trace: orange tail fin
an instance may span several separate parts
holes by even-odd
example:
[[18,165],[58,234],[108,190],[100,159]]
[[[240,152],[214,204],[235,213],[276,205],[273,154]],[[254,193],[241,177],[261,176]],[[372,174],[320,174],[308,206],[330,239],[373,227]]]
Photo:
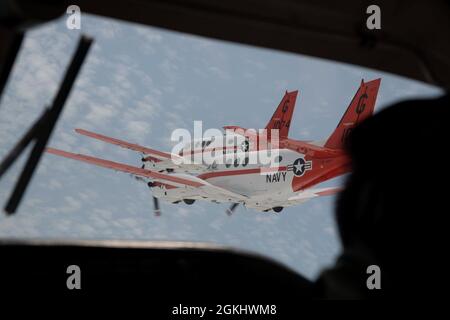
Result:
[[328,139],[325,144],[324,147],[335,149],[339,149],[343,148],[344,142],[351,131],[360,122],[372,115],[381,81],[381,79],[376,79],[365,83],[363,79],[361,84],[350,104],[335,130]]
[[288,136],[291,120],[295,106],[298,91],[286,92],[284,96],[272,117],[266,126],[266,130],[267,129],[269,133],[271,129],[279,129],[279,138],[287,138]]

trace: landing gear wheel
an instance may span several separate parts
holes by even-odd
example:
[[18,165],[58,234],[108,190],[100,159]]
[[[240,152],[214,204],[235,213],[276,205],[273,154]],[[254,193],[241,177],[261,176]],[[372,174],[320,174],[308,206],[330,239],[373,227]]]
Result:
[[193,199],[183,199],[183,202],[186,204],[191,205],[196,201]]
[[281,212],[283,209],[283,207],[275,207],[271,209],[273,210],[273,211],[277,213]]

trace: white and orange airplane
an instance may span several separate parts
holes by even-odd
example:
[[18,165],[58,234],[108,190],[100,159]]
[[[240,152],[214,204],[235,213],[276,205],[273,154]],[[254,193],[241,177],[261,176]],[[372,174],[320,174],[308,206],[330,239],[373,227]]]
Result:
[[[147,183],[153,194],[155,215],[160,215],[158,199],[163,199],[169,202],[192,204],[198,199],[218,203],[232,203],[226,213],[231,214],[239,204],[261,211],[280,212],[283,208],[299,204],[316,197],[334,194],[341,189],[336,187],[312,188],[318,184],[346,173],[350,170],[349,159],[342,148],[347,136],[354,127],[373,113],[381,78],[367,82],[362,81],[360,86],[342,118],[329,138],[323,141],[302,141],[288,138],[289,131],[298,91],[286,92],[264,131],[248,130],[235,126],[224,126],[226,134],[191,141],[183,146],[179,153],[163,152],[81,129],[74,130],[80,134],[141,153],[142,168],[84,155],[72,153],[52,148],[46,148],[49,153],[128,173]],[[200,155],[207,153],[213,161],[208,163],[192,161],[194,155]],[[272,156],[269,162],[249,161],[249,159],[258,159],[263,152]],[[242,143],[227,143],[231,136],[233,142],[243,139]],[[270,139],[277,133],[276,144]],[[216,146],[214,142],[221,141],[222,145]]]

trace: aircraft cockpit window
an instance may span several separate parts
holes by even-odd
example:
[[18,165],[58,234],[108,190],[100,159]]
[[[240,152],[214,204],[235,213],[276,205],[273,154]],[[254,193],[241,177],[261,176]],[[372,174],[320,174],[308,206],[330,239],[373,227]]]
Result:
[[[280,149],[278,163],[283,162],[276,171],[258,170],[270,167],[273,154],[268,150],[262,157],[252,158],[259,143],[250,138],[251,148],[241,148],[243,137],[237,132],[228,133],[223,139],[226,159],[221,159],[222,149],[210,143],[214,135],[218,140],[225,124],[255,130],[277,128],[283,110],[289,110],[289,125],[280,129],[280,136],[314,145],[312,151],[324,144],[342,117],[359,87],[382,77],[374,113],[397,100],[440,95],[442,91],[434,87],[379,71],[316,58],[222,41],[89,15],[82,13],[82,30],[67,30],[66,16],[27,31],[0,101],[0,158],[4,158],[37,118],[56,92],[81,33],[91,36],[94,41],[46,147],[54,148],[53,154],[44,152],[27,191],[15,215],[0,214],[0,238],[60,238],[93,239],[168,240],[212,242],[256,252],[273,258],[312,279],[325,266],[332,263],[340,249],[334,222],[334,196],[320,196],[293,204],[291,200],[305,179],[327,171],[320,168],[326,161],[307,158],[295,150]],[[129,179],[128,174],[114,174],[108,169],[79,162],[79,153],[135,167],[141,173],[142,157],[136,145],[156,152],[147,155],[146,170],[154,171],[167,179],[166,184],[172,186],[173,176],[184,182],[205,180],[202,188],[188,188],[198,200],[189,207],[183,200],[184,187],[150,188],[146,186],[150,178]],[[0,202],[4,208],[23,168],[18,162],[0,179]],[[170,166],[170,155],[179,154],[180,147],[195,164],[184,167]],[[224,218],[230,194],[237,194],[233,201],[248,202],[237,207],[232,216]],[[312,189],[342,186],[343,176],[314,185]],[[217,148],[217,153],[206,162],[200,151],[208,146]],[[161,217],[151,216],[154,206],[152,194],[159,197]],[[172,141],[175,132],[188,132],[182,141]],[[287,99],[294,105],[280,104],[285,95],[296,99]],[[117,145],[117,139],[128,142],[129,149]],[[273,215],[274,208],[285,204],[283,211]],[[217,170],[206,169],[217,159]],[[90,130],[94,133],[74,132],[75,128]],[[196,130],[196,121],[202,121],[202,130]],[[331,139],[330,145],[340,144],[340,139]],[[74,161],[60,157],[70,154]],[[114,139],[98,140],[99,135]],[[218,129],[210,134],[205,134],[208,129]],[[244,194],[250,200],[241,200]]]

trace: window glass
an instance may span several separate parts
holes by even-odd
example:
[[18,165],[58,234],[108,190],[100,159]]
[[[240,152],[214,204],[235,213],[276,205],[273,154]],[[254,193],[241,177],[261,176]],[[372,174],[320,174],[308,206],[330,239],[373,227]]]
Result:
[[[192,134],[185,143],[194,140],[194,121],[202,121],[203,132],[210,128],[220,129],[225,125],[237,125],[258,130],[265,127],[286,91],[300,90],[291,124],[289,138],[317,142],[323,141],[337,125],[363,78],[367,81],[381,77],[382,81],[375,109],[375,113],[396,100],[439,95],[441,90],[410,80],[378,71],[310,57],[227,42],[83,14],[82,32],[94,38],[94,43],[47,146],[140,167],[142,154],[81,136],[74,132],[74,128],[81,128],[157,150],[170,153],[177,142],[171,141],[172,133],[178,129],[185,129]],[[158,221],[148,213],[152,206],[151,191],[146,184],[110,170],[44,153],[16,215],[8,217],[0,213],[0,238],[114,239],[203,241],[238,247],[267,255],[314,280],[319,270],[334,262],[340,247],[334,221],[335,196],[321,197],[287,208],[277,215],[248,209],[253,214],[246,214],[242,206],[238,207],[231,219],[224,219],[226,205],[199,200],[190,206],[160,201],[162,216]],[[28,31],[0,103],[0,158],[4,157],[53,99],[81,33],[66,28],[66,16]],[[239,161],[220,165],[207,182],[245,194],[251,187],[260,190],[266,187],[266,176],[228,176],[219,170],[239,166]],[[22,169],[23,162],[14,165],[0,180],[0,203],[4,206]],[[340,186],[343,178],[338,178],[315,187]],[[297,158],[284,156],[286,166],[292,165]],[[269,187],[279,190],[282,184],[273,179]],[[251,186],[254,177],[262,183]],[[245,158],[241,166],[250,165]]]

